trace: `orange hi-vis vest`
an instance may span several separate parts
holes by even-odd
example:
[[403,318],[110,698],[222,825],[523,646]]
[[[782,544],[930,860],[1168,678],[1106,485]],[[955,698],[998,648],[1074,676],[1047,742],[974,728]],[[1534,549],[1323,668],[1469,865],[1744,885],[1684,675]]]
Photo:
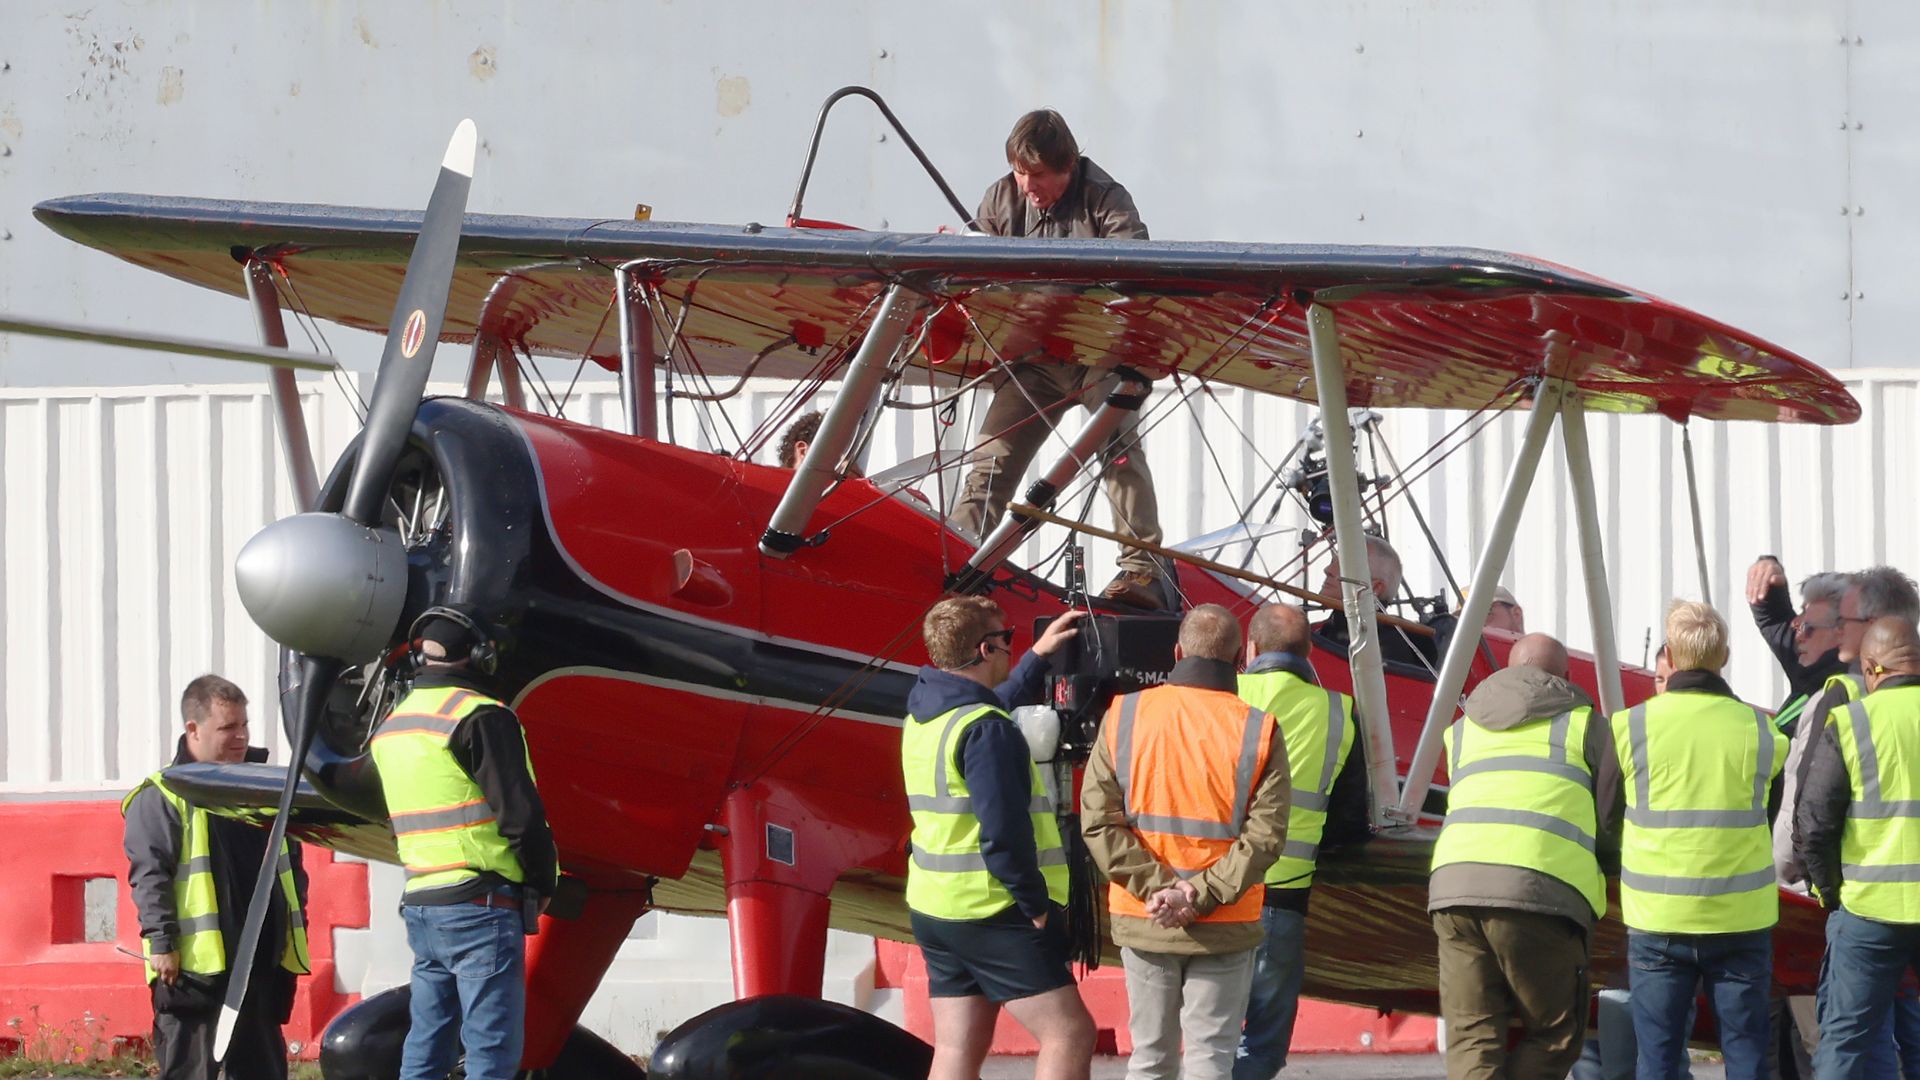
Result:
[[[1195,877],[1221,858],[1241,834],[1256,785],[1265,771],[1275,724],[1265,713],[1246,704],[1235,692],[1166,684],[1114,700],[1103,727],[1128,823],[1151,853],[1183,878]],[[1198,921],[1228,923],[1258,921],[1264,901],[1264,886],[1257,884],[1235,902],[1221,905]],[[1145,904],[1117,883],[1109,886],[1109,911],[1116,916],[1146,917]]]

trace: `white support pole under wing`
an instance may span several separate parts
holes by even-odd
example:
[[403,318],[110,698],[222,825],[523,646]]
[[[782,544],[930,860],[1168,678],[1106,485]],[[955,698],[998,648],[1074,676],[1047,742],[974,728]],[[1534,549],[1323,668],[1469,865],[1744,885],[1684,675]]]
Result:
[[760,540],[760,551],[771,558],[785,558],[803,545],[807,523],[829,487],[839,479],[838,469],[861,427],[866,412],[877,407],[890,363],[915,319],[928,303],[925,296],[897,284],[890,286],[855,356],[849,364],[840,392],[830,406]]
[[621,340],[620,387],[624,427],[627,434],[654,440],[658,439],[658,412],[655,389],[657,358],[654,348],[652,314],[638,278],[629,266],[616,268],[615,278]]
[[1508,560],[1526,498],[1567,386],[1561,379],[1549,377],[1539,382],[1519,452],[1512,464],[1497,514],[1475,570],[1456,628],[1445,657],[1399,803],[1399,812],[1409,821],[1418,816],[1434,775],[1442,747],[1441,735],[1454,718],[1460,696],[1480,642],[1500,574]]
[[1690,515],[1702,601],[1712,606],[1711,580],[1704,537],[1704,531],[1693,448],[1689,422],[1682,422],[1681,429],[1684,469],[1688,492]]
[[1610,592],[1604,561],[1583,396],[1570,391],[1561,403],[1560,422],[1573,499],[1592,635],[1599,703],[1603,713],[1610,716],[1625,708]]
[[1341,586],[1349,636],[1349,658],[1369,787],[1370,818],[1376,826],[1388,825],[1398,789],[1397,768],[1376,616],[1377,606],[1371,585],[1358,482],[1355,472],[1344,370],[1334,309],[1317,303],[1309,306],[1307,319],[1336,533],[1335,537],[1342,578]]
[[[294,371],[286,367],[274,367],[270,373],[270,390],[276,413],[276,427],[298,511],[305,513],[317,509],[318,495],[317,472]],[[249,259],[245,265],[245,278],[249,296],[254,306],[261,343],[269,348],[285,350],[288,343],[271,267],[260,259]]]

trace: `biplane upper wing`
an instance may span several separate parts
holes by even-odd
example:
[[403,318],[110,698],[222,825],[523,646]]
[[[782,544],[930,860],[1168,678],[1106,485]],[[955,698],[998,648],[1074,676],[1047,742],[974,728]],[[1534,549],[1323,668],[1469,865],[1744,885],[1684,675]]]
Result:
[[[997,357],[1089,363],[1118,359],[1156,376],[1178,371],[1261,392],[1315,400],[1304,312],[1309,299],[1337,309],[1352,406],[1478,409],[1522,377],[1555,371],[1579,384],[1591,409],[1722,419],[1848,423],[1861,415],[1857,401],[1826,371],[1770,343],[1667,302],[1546,262],[1482,250],[1128,241],[1079,241],[468,215],[442,340],[468,341],[484,328],[537,354],[592,358],[613,368],[618,354],[618,324],[612,313],[614,267],[631,265],[656,288],[655,336],[676,362],[711,376],[741,374],[766,352],[755,374],[779,377],[815,375],[835,344],[855,340],[885,286],[903,282],[937,302],[916,360],[943,378],[976,374]],[[284,269],[292,285],[285,300],[323,319],[383,331],[421,218],[417,212],[109,194],[67,197],[39,204],[35,215],[61,235],[173,277],[239,296],[245,292],[236,257],[257,254]]]

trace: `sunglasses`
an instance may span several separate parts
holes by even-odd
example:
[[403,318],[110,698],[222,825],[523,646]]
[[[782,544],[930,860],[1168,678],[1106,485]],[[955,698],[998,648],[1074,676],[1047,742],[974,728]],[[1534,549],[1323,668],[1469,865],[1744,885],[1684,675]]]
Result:
[[1014,640],[1016,630],[1009,628],[987,633],[981,638],[979,644],[983,645],[996,640],[1000,642],[1003,648],[1010,648]]

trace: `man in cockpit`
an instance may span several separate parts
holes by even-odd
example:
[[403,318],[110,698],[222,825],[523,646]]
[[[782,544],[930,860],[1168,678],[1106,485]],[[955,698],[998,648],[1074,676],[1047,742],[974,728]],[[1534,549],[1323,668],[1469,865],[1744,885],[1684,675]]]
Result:
[[[1383,658],[1424,670],[1432,670],[1439,660],[1436,638],[1377,622],[1376,631]],[[1366,536],[1370,583],[1378,606],[1399,593],[1402,580],[1402,561],[1396,550],[1384,539],[1370,535]],[[1315,628],[1317,633],[1337,645],[1345,646],[1349,639],[1346,615],[1343,610],[1335,609],[1329,617]],[[1340,565],[1337,552],[1329,562],[1321,591],[1325,596],[1337,598],[1342,595]]]
[[[975,215],[981,230],[998,236],[1091,239],[1148,239],[1148,233],[1127,190],[1079,151],[1075,138],[1057,111],[1045,109],[1028,113],[1016,123],[1005,145],[1009,172],[988,189]],[[953,514],[957,524],[983,538],[1000,521],[1024,473],[1069,402],[1096,409],[1117,380],[1110,367],[1044,361],[1011,363],[998,379],[981,428],[980,458],[968,474]],[[1156,497],[1138,432],[1137,413],[1127,417],[1102,454],[1105,488],[1118,532],[1155,545],[1161,540]],[[1117,574],[1102,595],[1139,608],[1159,608],[1166,604],[1154,560],[1145,550],[1123,546]]]

